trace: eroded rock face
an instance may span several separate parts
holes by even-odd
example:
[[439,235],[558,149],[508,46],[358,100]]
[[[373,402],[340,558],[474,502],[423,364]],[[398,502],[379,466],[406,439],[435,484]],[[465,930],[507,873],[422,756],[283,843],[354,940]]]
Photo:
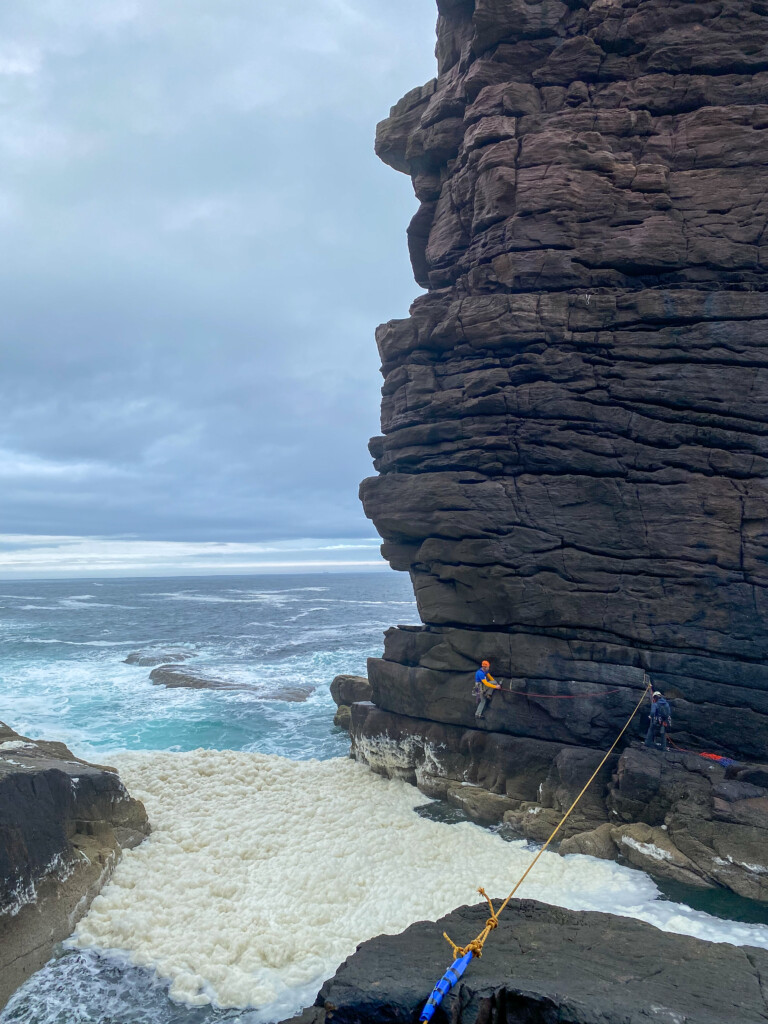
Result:
[[[383,711],[466,730],[476,727],[470,675],[483,657],[517,694],[492,702],[483,729],[527,739],[599,749],[612,741],[642,692],[644,672],[672,699],[678,745],[754,760],[764,758],[768,742],[768,526],[768,343],[768,310],[765,183],[768,160],[768,4],[738,0],[438,0],[438,78],[406,95],[378,127],[376,152],[392,167],[411,175],[421,205],[407,233],[416,280],[426,289],[405,320],[390,321],[376,332],[383,370],[382,436],[370,442],[378,475],[363,482],[360,494],[392,566],[411,574],[424,628],[389,630],[383,657],[368,665],[374,703]],[[551,700],[553,695],[588,694],[589,700]]]
[[62,743],[28,740],[0,722],[0,1008],[18,986],[50,957],[54,945],[69,935],[115,867],[122,849],[138,845],[150,831],[144,806],[128,794],[115,771],[77,759]]

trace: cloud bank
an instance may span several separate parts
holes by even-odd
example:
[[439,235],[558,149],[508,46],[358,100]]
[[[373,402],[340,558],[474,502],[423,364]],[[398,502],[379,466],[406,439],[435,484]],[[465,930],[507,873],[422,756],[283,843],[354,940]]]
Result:
[[67,537],[131,537],[134,541],[255,544],[308,538],[371,538],[373,532],[357,504],[357,483],[371,471],[365,441],[378,430],[379,377],[373,331],[377,322],[404,314],[417,291],[407,262],[404,228],[416,205],[407,180],[379,165],[372,151],[374,125],[405,90],[433,75],[434,4],[428,0],[295,0],[289,5],[242,4],[241,0],[45,0],[33,6],[11,0],[0,11],[0,218],[7,256],[0,269],[4,305],[0,341],[0,529],[6,534]]

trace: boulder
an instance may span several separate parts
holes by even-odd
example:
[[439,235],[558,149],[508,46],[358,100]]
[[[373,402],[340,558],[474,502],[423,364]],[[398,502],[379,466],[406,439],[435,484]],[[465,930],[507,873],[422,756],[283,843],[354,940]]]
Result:
[[349,705],[340,704],[337,708],[333,721],[334,725],[347,731],[349,731],[351,720],[351,709]]
[[481,787],[464,784],[448,788],[446,794],[447,802],[463,811],[470,820],[482,825],[492,825],[497,823],[504,817],[505,813],[516,807],[520,802],[501,795],[491,793]]
[[337,706],[350,705],[358,701],[370,701],[372,694],[371,685],[366,677],[342,674],[335,677],[330,685],[331,696]]
[[0,723],[0,1007],[17,987],[50,957],[55,944],[69,935],[113,871],[122,849],[137,846],[150,831],[143,804],[129,796],[115,770],[78,759],[61,743],[29,740]]
[[681,852],[672,840],[665,826],[657,828],[642,823],[611,828],[611,837],[622,858],[632,865],[638,867],[659,878],[665,878],[691,885],[707,888],[713,887],[712,881],[703,870]]

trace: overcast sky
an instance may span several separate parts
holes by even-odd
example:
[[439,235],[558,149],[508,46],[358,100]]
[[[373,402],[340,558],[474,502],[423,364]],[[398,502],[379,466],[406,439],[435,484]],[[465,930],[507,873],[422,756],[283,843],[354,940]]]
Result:
[[366,439],[377,431],[380,381],[373,331],[378,322],[405,314],[417,291],[407,259],[405,228],[416,206],[409,181],[378,162],[373,153],[374,126],[403,93],[434,75],[434,0],[35,0],[3,0],[0,10],[0,293],[0,575],[48,575],[149,566],[154,572],[229,561],[306,558],[376,560],[375,533],[356,501],[359,480],[371,472]]

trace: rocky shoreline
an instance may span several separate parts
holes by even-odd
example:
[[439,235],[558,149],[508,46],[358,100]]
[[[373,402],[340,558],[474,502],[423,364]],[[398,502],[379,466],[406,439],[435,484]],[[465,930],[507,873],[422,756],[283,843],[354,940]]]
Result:
[[0,1008],[17,988],[49,959],[56,944],[69,936],[113,871],[123,850],[138,845],[150,831],[143,804],[129,796],[115,770],[77,759],[63,743],[30,740],[0,723],[0,894]]
[[[691,752],[650,750],[630,734],[630,739],[612,755],[559,833],[555,847],[562,855],[581,853],[634,866],[657,878],[703,889],[725,888],[751,901],[768,902],[768,764],[738,762],[725,765]],[[601,761],[603,750],[425,721],[383,711],[370,700],[360,699],[345,707],[342,700],[366,693],[365,677],[340,676],[331,683],[331,692],[338,707],[334,723],[350,730],[350,755],[384,776],[410,782],[431,799],[443,800],[462,811],[469,819],[483,826],[502,826],[505,836],[544,843]]]

